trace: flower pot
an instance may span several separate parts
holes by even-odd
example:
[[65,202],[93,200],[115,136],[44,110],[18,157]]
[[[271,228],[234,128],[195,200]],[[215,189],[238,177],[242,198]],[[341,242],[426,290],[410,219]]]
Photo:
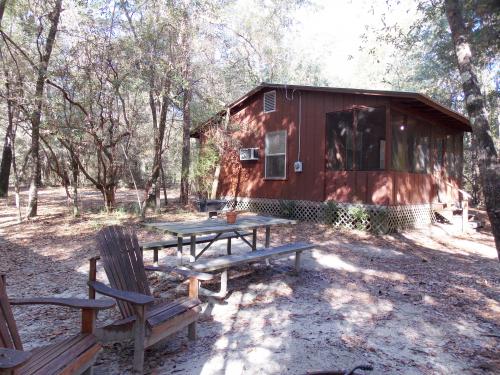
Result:
[[229,224],[234,224],[236,222],[237,212],[231,211],[230,211],[226,213],[226,217],[228,225]]

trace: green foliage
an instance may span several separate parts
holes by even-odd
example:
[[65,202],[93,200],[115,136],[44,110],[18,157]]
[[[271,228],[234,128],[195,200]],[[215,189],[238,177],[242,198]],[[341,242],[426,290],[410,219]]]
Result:
[[281,213],[285,218],[292,219],[295,217],[296,203],[295,201],[291,200],[279,200],[279,204]]
[[348,213],[356,229],[361,230],[365,229],[367,223],[369,219],[370,218],[369,213],[365,207],[361,206],[352,206],[348,208]]
[[215,167],[219,162],[220,158],[218,149],[213,141],[209,141],[204,144],[200,151],[193,170],[192,178],[195,184],[196,193],[201,197],[207,198],[211,191]]
[[339,210],[339,206],[337,202],[333,201],[329,201],[326,203],[325,214],[325,223],[329,225],[331,225],[335,224],[338,220]]

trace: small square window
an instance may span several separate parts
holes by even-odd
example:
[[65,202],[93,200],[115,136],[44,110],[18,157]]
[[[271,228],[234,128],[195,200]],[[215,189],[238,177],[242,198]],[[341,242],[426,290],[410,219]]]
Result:
[[263,100],[263,109],[264,113],[272,112],[276,111],[276,91],[272,91],[264,93]]

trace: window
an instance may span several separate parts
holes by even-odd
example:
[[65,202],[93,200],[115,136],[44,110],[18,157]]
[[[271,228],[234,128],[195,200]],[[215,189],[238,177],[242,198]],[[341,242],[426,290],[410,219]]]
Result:
[[385,169],[385,107],[378,108],[369,108],[357,109],[353,111],[345,111],[328,113],[326,123],[326,142],[327,146],[326,165],[327,169],[338,170],[376,170]]
[[286,151],[287,131],[274,131],[266,134],[265,141],[265,178],[270,179],[282,179],[286,178]]
[[276,91],[272,91],[264,93],[263,100],[263,109],[264,113],[272,112],[276,111]]

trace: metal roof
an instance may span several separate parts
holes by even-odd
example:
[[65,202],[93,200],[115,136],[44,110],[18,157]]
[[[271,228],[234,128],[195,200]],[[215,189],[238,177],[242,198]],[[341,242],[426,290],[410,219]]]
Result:
[[396,98],[401,106],[416,109],[421,112],[432,115],[437,118],[441,118],[450,124],[459,128],[465,131],[472,131],[469,121],[467,118],[457,112],[438,103],[427,96],[419,93],[402,91],[373,90],[365,89],[342,88],[314,86],[292,85],[267,83],[263,82],[238,99],[228,105],[222,110],[208,120],[196,127],[192,132],[193,135],[197,134],[204,126],[208,124],[214,119],[225,115],[227,108],[232,109],[243,104],[246,101],[264,89],[276,89],[323,92],[346,94],[382,96]]

